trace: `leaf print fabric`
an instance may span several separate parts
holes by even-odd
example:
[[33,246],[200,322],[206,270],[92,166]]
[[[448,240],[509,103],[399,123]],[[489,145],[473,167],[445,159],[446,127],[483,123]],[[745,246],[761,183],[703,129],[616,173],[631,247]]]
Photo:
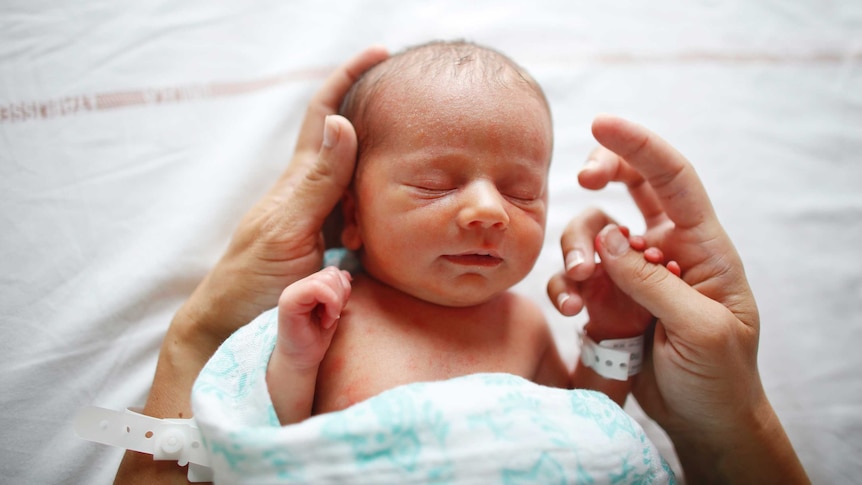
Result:
[[339,412],[320,415],[291,426],[280,427],[269,397],[265,377],[267,363],[274,346],[277,328],[277,310],[271,310],[237,332],[222,345],[200,375],[193,389],[193,409],[212,461],[216,483],[469,484],[642,484],[675,483],[673,473],[637,422],[603,394],[591,391],[549,388],[509,374],[476,374],[438,382],[415,383],[395,388]]

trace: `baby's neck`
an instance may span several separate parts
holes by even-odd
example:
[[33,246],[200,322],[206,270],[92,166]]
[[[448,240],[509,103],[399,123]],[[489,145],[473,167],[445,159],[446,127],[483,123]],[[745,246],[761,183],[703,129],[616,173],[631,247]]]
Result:
[[385,283],[366,273],[355,276],[353,283],[353,289],[348,308],[351,302],[364,308],[366,314],[370,311],[377,314],[388,315],[395,321],[402,321],[418,328],[428,326],[437,331],[446,331],[446,327],[464,328],[465,324],[475,324],[488,321],[489,316],[504,310],[512,295],[508,292],[495,295],[491,298],[472,306],[450,306],[438,304],[415,296]]

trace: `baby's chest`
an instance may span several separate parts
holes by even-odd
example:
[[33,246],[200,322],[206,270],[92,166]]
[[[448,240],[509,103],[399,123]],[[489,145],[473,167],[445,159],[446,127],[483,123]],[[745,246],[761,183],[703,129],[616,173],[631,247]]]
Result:
[[490,342],[481,342],[475,345],[413,335],[381,332],[360,333],[348,331],[335,340],[320,367],[315,394],[314,414],[340,410],[397,386],[414,382],[435,381],[481,372],[504,372],[532,379],[536,369],[537,359],[534,352],[529,351],[529,342],[519,342],[489,336]]

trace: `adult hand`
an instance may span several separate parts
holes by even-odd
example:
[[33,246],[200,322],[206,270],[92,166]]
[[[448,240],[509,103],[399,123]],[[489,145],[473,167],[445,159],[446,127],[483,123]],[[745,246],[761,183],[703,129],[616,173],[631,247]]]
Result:
[[[310,103],[303,122],[294,154],[286,169],[273,186],[242,219],[225,254],[199,285],[174,317],[161,348],[155,376],[144,410],[145,414],[161,418],[191,417],[190,395],[193,382],[204,365],[222,342],[234,331],[277,303],[280,294],[288,285],[320,269],[324,245],[321,229],[327,215],[339,200],[352,175],[356,152],[356,134],[347,120],[335,114],[345,93],[362,73],[388,56],[386,49],[372,46],[332,72]],[[150,456],[127,451],[114,483],[186,483],[184,469],[171,462],[154,462]]]
[[[674,443],[690,481],[715,480],[722,475],[734,482],[781,479],[808,480],[765,394],[757,368],[757,350],[759,335],[759,314],[739,256],[717,218],[708,197],[691,164],[668,143],[641,126],[619,118],[600,115],[592,125],[593,135],[602,146],[595,151],[578,179],[585,188],[600,189],[612,181],[624,182],[646,222],[645,244],[659,248],[668,259],[678,262],[682,278],[636,251],[607,214],[593,209],[572,220],[561,240],[568,270],[550,281],[548,291],[554,301],[561,301],[559,295],[579,286],[573,282],[587,281],[595,273],[594,253],[600,254],[601,268],[618,287],[657,318],[650,355],[632,390],[643,410],[663,427]],[[575,295],[565,313],[579,311],[583,295]]]
[[326,217],[340,199],[353,174],[357,144],[355,131],[349,121],[335,114],[345,93],[363,72],[387,57],[385,49],[372,46],[333,72],[310,102],[300,131],[294,155],[287,168],[269,191],[242,219],[226,252],[192,297],[189,304],[208,313],[206,330],[220,341],[263,311],[275,306],[281,293],[289,284],[320,269],[324,247],[321,230]]
[[[737,407],[732,405],[744,391],[748,403],[762,394],[756,363],[759,323],[759,315],[738,254],[718,221],[708,197],[691,164],[665,141],[638,125],[618,118],[600,117],[593,122],[593,134],[602,146],[593,153],[579,180],[586,188],[599,189],[614,180],[626,184],[646,223],[645,239],[648,245],[660,248],[666,257],[678,262],[682,272],[681,280],[660,265],[648,263],[640,252],[631,250],[627,239],[604,213],[593,211],[584,218],[575,219],[566,232],[564,244],[566,253],[577,247],[586,254],[584,268],[573,268],[570,272],[576,280],[588,271],[596,249],[602,259],[602,268],[619,287],[657,318],[652,365],[645,368],[636,385],[634,393],[642,407],[663,426],[674,428],[674,419],[681,419],[687,424],[705,412],[718,418]],[[597,232],[599,245],[594,247]]]

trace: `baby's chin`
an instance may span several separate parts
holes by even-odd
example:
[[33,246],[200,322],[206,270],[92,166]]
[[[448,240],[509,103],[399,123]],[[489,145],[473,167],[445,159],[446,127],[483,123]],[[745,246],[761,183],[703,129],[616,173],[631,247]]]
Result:
[[511,285],[485,285],[463,285],[444,290],[425,288],[395,288],[400,291],[425,302],[439,306],[457,308],[467,308],[479,306],[491,302],[508,293]]
[[442,307],[459,308],[467,308],[479,306],[495,299],[505,292],[505,290],[495,291],[468,291],[458,292],[440,291],[435,289],[413,286],[401,285],[396,282],[389,282],[377,280],[385,285],[407,297],[423,303]]

